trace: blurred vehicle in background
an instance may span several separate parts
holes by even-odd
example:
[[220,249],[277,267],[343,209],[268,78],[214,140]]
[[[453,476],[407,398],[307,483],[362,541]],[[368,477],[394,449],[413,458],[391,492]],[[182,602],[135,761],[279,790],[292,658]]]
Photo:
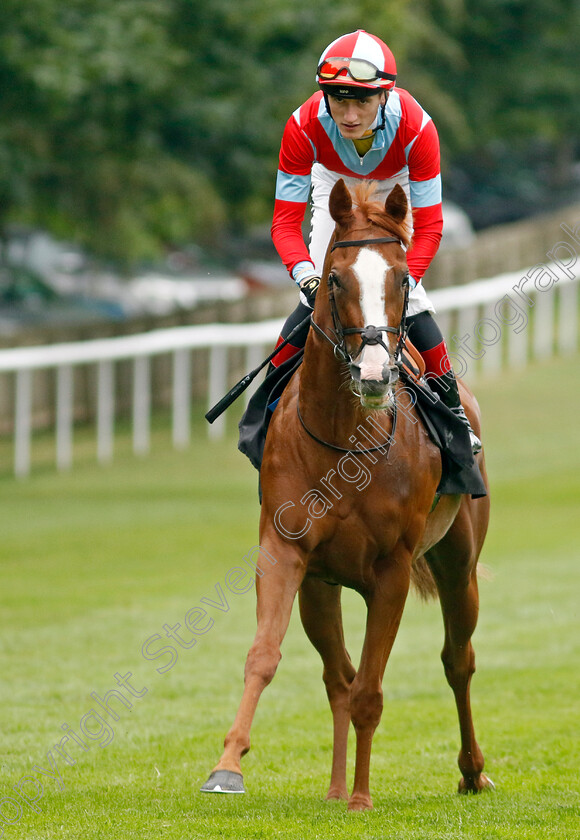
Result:
[[[205,302],[238,300],[253,292],[279,288],[291,288],[288,273],[274,250],[268,226],[263,226],[235,244],[233,252],[221,255],[225,262],[238,265],[235,270],[227,268],[211,259],[196,245],[168,254],[163,261],[143,267],[129,277],[98,264],[75,245],[57,240],[46,232],[25,228],[13,228],[0,251],[0,337],[9,338],[22,330],[38,327],[72,327],[123,321],[142,316],[161,317],[185,310],[191,310]],[[443,202],[444,226],[441,250],[467,248],[473,241],[474,233],[468,216],[458,205]]]
[[458,250],[468,248],[473,242],[475,238],[474,230],[469,216],[460,206],[450,201],[444,200],[442,204],[443,216],[443,233],[440,245],[440,249],[445,251],[454,250]]
[[97,264],[76,246],[58,241],[45,232],[23,228],[13,228],[0,251],[0,337],[9,338],[22,330],[38,327],[72,327],[123,321],[138,316],[164,316],[180,310],[189,310],[206,301],[239,299],[247,293],[247,286],[241,277],[218,266],[206,264],[197,248],[169,255],[162,265],[149,266],[133,276],[127,277]]
[[83,259],[81,252],[73,248],[58,243],[46,234],[20,229],[13,229],[0,251],[0,337],[8,338],[24,329],[37,326],[73,326],[122,320],[126,314],[115,300],[91,299],[78,290],[63,293],[52,280],[60,275],[72,277],[81,267]]
[[149,314],[161,316],[180,310],[186,309],[190,310],[203,303],[221,300],[238,300],[247,294],[248,288],[240,274],[228,269],[212,260],[198,246],[192,245],[187,248],[169,253],[162,263],[146,267],[125,281],[125,291],[129,305]]

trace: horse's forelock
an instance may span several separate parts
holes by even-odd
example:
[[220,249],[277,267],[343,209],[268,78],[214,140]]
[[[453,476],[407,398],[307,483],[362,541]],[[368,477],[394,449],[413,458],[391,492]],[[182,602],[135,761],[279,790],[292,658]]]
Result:
[[410,227],[407,221],[399,222],[386,213],[384,204],[374,198],[376,191],[376,185],[371,182],[362,182],[355,187],[354,194],[354,199],[357,209],[360,213],[368,222],[377,226],[400,239],[403,244],[406,248],[409,246],[411,239]]

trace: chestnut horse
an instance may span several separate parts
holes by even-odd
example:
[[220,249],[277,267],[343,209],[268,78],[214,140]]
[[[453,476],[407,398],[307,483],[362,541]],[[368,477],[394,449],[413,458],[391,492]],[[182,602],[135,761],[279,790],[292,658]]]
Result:
[[[489,520],[489,496],[443,495],[436,504],[442,458],[405,398],[398,365],[408,285],[405,251],[409,244],[406,197],[401,187],[394,187],[383,206],[371,200],[367,190],[358,188],[356,205],[342,180],[332,190],[329,207],[336,226],[317,297],[302,364],[285,390],[274,413],[267,436],[261,472],[262,502],[259,543],[270,560],[257,576],[257,632],[246,661],[244,694],[221,758],[202,790],[209,792],[244,792],[240,761],[250,748],[250,729],[260,695],[274,677],[295,596],[299,593],[300,614],[306,634],[322,658],[324,680],[333,717],[334,743],[329,799],[348,799],[349,810],[371,809],[369,773],[372,739],[382,713],[382,679],[412,581],[424,596],[439,594],[446,634],[441,659],[456,701],[461,736],[459,792],[476,792],[494,785],[483,773],[484,759],[475,737],[470,706],[470,681],[475,668],[471,638],[478,616],[477,563]],[[345,647],[340,604],[342,585],[358,591],[367,604],[367,625],[359,668],[355,669]],[[346,775],[347,736],[351,720],[356,732],[356,761],[353,791],[348,798]],[[462,402],[477,435],[480,429],[477,402],[461,383]],[[483,454],[478,455],[480,470],[487,485]]]

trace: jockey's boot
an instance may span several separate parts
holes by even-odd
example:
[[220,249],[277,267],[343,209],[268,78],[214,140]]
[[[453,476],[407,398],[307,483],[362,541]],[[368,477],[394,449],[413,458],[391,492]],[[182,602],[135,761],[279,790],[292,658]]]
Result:
[[439,327],[429,311],[424,311],[417,314],[409,316],[407,320],[409,337],[424,359],[426,367],[425,378],[433,391],[439,396],[442,401],[467,427],[474,455],[481,451],[482,445],[480,440],[474,432],[466,415],[460,399],[457,382],[454,374],[444,338]]
[[429,377],[429,385],[438,395],[442,401],[466,426],[468,431],[472,449],[474,456],[483,450],[481,441],[474,431],[465,412],[461,402],[456,378],[452,370],[446,373],[436,377],[433,376]]

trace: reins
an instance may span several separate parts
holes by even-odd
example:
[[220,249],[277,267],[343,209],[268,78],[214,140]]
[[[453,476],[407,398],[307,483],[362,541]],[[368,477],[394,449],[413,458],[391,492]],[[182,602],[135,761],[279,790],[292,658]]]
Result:
[[[355,358],[361,353],[365,345],[380,344],[391,354],[382,339],[383,332],[399,335],[394,357],[395,364],[400,365],[401,352],[406,334],[406,316],[409,288],[405,290],[403,313],[399,327],[379,326],[369,325],[363,328],[344,328],[341,323],[331,283],[329,279],[328,286],[336,342],[314,321],[310,314],[294,328],[291,332],[260,365],[240,380],[205,416],[211,424],[234,402],[249,385],[268,362],[283,349],[306,324],[310,320],[312,328],[332,346],[335,355],[338,359],[353,364],[353,359],[346,348],[345,335],[360,334],[362,341]],[[307,427],[297,406],[298,419],[309,436],[320,444],[335,451],[353,455],[362,455],[382,450],[387,457],[395,434],[397,419],[397,405],[394,399],[391,432],[384,444],[364,449],[351,449],[337,446],[318,437]],[[393,243],[401,243],[398,238],[391,236],[365,240],[337,241],[331,247],[331,251],[337,248],[362,246],[374,244]]]
[[362,455],[375,452],[380,451],[388,458],[389,452],[394,439],[397,421],[397,407],[395,399],[393,402],[392,423],[391,432],[387,434],[387,440],[382,444],[366,449],[351,449],[338,446],[324,440],[313,433],[307,426],[297,404],[297,411],[298,417],[302,426],[309,436],[318,443],[332,450],[352,455]]

